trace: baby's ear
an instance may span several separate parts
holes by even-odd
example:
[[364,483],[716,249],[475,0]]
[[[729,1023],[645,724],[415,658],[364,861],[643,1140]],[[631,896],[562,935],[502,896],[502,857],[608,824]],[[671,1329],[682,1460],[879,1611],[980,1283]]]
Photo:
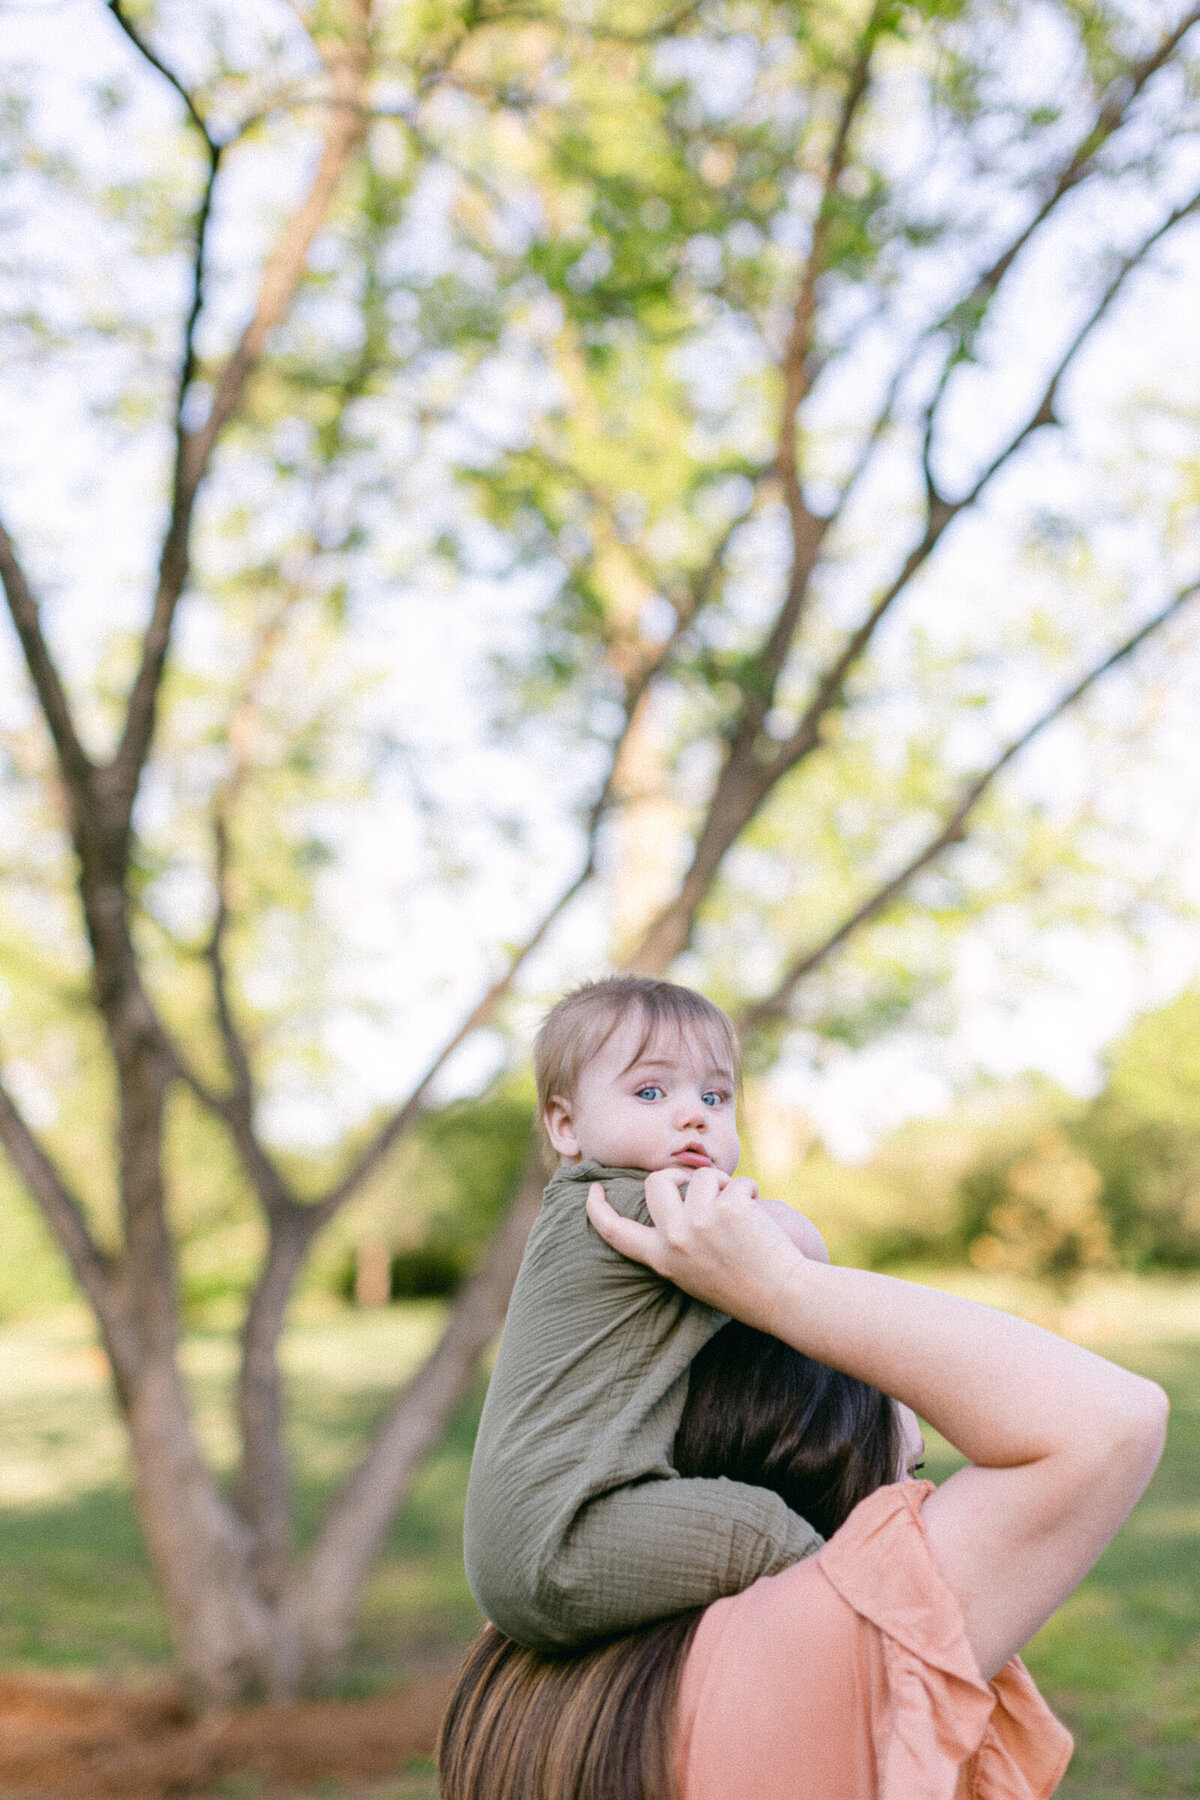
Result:
[[543,1114],[543,1120],[547,1135],[553,1148],[561,1158],[577,1158],[581,1155],[579,1144],[573,1127],[571,1106],[569,1101],[560,1096],[553,1096],[548,1102]]

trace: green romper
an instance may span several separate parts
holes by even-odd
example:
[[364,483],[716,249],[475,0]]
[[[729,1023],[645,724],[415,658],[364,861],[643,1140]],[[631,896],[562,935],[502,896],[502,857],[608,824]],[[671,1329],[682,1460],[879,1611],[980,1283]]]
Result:
[[692,1359],[728,1319],[608,1246],[593,1229],[584,1209],[589,1184],[600,1178],[616,1211],[647,1223],[643,1171],[606,1168],[587,1162],[561,1168],[548,1185],[519,1270],[477,1436],[467,1492],[464,1549],[469,1586],[486,1616],[514,1640],[544,1652],[568,1648],[716,1601],[792,1564],[822,1546],[820,1536],[772,1491],[725,1479],[683,1479],[670,1464]]

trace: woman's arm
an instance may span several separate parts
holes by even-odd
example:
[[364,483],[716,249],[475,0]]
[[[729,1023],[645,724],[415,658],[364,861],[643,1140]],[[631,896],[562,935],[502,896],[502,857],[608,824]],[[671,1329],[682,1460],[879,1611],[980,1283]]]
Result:
[[776,1222],[786,1235],[805,1257],[828,1264],[831,1260],[828,1249],[820,1233],[810,1219],[781,1201],[758,1194],[756,1204]]
[[648,1177],[645,1193],[654,1228],[619,1217],[594,1187],[587,1203],[592,1224],[615,1249],[648,1265],[698,1298],[902,1400],[928,1420],[971,1461],[927,1500],[923,1515],[931,1549],[962,1607],[969,1639],[985,1676],[993,1674],[1061,1603],[1095,1561],[1147,1484],[1161,1455],[1167,1412],[1166,1397],[1156,1385],[1020,1319],[910,1282],[808,1260],[735,1180],[719,1189],[709,1170],[697,1171],[682,1194],[684,1172],[670,1169]]

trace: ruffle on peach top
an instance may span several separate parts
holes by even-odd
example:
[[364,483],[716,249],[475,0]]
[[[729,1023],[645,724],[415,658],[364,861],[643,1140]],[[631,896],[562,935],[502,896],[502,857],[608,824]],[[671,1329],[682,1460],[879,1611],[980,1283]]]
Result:
[[1017,1658],[985,1683],[966,1637],[960,1609],[927,1547],[919,1511],[933,1484],[911,1482],[882,1488],[863,1502],[819,1554],[710,1607],[703,1616],[684,1667],[676,1722],[680,1800],[1045,1800],[1062,1779],[1073,1747],[1070,1735],[1050,1711]]

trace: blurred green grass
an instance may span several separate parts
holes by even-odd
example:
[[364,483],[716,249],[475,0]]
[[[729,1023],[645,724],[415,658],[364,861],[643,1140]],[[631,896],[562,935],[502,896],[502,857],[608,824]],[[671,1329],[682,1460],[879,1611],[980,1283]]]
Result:
[[1126,1800],[1126,1796],[1200,1796],[1200,1344],[1140,1346],[1120,1359],[1162,1383],[1173,1399],[1167,1453],[1146,1497],[1085,1583],[1039,1634],[1026,1655],[1031,1668],[1076,1735],[1076,1755],[1061,1793],[1096,1800]]
[[[924,1278],[1037,1315],[1164,1383],[1174,1402],[1167,1454],[1149,1494],[1087,1581],[1029,1648],[1026,1658],[1047,1696],[1076,1734],[1078,1752],[1061,1791],[1067,1800],[1200,1795],[1200,1282],[1096,1282],[1065,1306],[1046,1290],[986,1287],[978,1276],[925,1272]],[[0,1667],[143,1681],[166,1667],[170,1648],[130,1505],[121,1437],[84,1315],[68,1310],[0,1330]],[[404,1682],[469,1639],[479,1621],[460,1566],[462,1499],[480,1390],[470,1398],[397,1520],[366,1592],[358,1633],[337,1691],[349,1698]],[[437,1304],[417,1303],[370,1314],[338,1313],[300,1323],[289,1332],[284,1357],[293,1406],[292,1441],[301,1541],[393,1390],[433,1341],[441,1314]],[[220,1465],[228,1465],[233,1444],[227,1415],[234,1352],[229,1339],[211,1332],[189,1338],[184,1356],[204,1439]],[[371,1791],[371,1800],[423,1800],[434,1791],[429,1773],[414,1769]],[[953,1466],[953,1454],[934,1440],[927,1461],[935,1480]]]

